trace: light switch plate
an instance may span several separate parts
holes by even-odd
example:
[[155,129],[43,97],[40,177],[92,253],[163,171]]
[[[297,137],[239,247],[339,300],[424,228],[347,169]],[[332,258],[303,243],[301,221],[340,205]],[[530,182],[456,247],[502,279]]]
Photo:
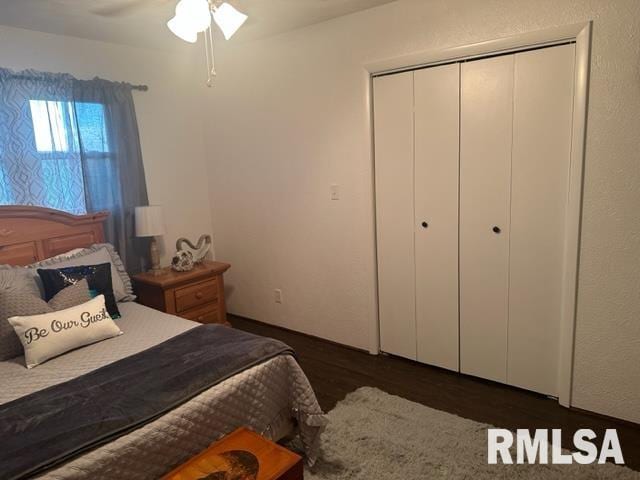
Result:
[[332,184],[330,187],[330,196],[331,200],[338,200],[340,199],[340,195],[339,186],[338,184]]

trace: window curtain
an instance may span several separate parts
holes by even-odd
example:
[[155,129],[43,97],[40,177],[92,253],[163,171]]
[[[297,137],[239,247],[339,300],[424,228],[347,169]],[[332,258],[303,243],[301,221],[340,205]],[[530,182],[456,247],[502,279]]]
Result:
[[137,123],[131,85],[99,79],[89,80],[78,80],[69,75],[30,71],[16,72],[0,68],[0,204],[36,205],[81,214],[109,210],[110,215],[105,225],[105,237],[118,250],[129,272],[134,273],[142,271],[147,242],[135,238],[133,213],[136,206],[149,205]]

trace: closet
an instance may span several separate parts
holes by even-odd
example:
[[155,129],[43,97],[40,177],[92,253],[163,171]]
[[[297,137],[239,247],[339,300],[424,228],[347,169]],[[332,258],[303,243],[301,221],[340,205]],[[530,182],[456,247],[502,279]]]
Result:
[[572,43],[373,77],[373,93],[378,287],[381,351],[551,395],[557,395],[564,238],[570,162],[575,49]]

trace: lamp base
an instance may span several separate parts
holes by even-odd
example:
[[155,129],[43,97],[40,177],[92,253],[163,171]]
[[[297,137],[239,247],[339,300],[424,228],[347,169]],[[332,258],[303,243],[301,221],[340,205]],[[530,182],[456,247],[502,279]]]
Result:
[[161,275],[162,271],[160,267],[159,252],[156,239],[152,237],[150,245],[150,256],[151,266],[150,273],[155,276]]

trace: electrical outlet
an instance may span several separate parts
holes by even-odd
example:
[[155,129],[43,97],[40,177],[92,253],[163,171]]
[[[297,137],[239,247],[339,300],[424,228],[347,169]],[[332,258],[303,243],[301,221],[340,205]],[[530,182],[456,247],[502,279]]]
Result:
[[282,290],[280,289],[275,289],[274,292],[274,299],[276,303],[282,303]]
[[337,184],[332,184],[330,187],[330,196],[331,200],[339,200],[340,198],[340,192],[339,185]]

